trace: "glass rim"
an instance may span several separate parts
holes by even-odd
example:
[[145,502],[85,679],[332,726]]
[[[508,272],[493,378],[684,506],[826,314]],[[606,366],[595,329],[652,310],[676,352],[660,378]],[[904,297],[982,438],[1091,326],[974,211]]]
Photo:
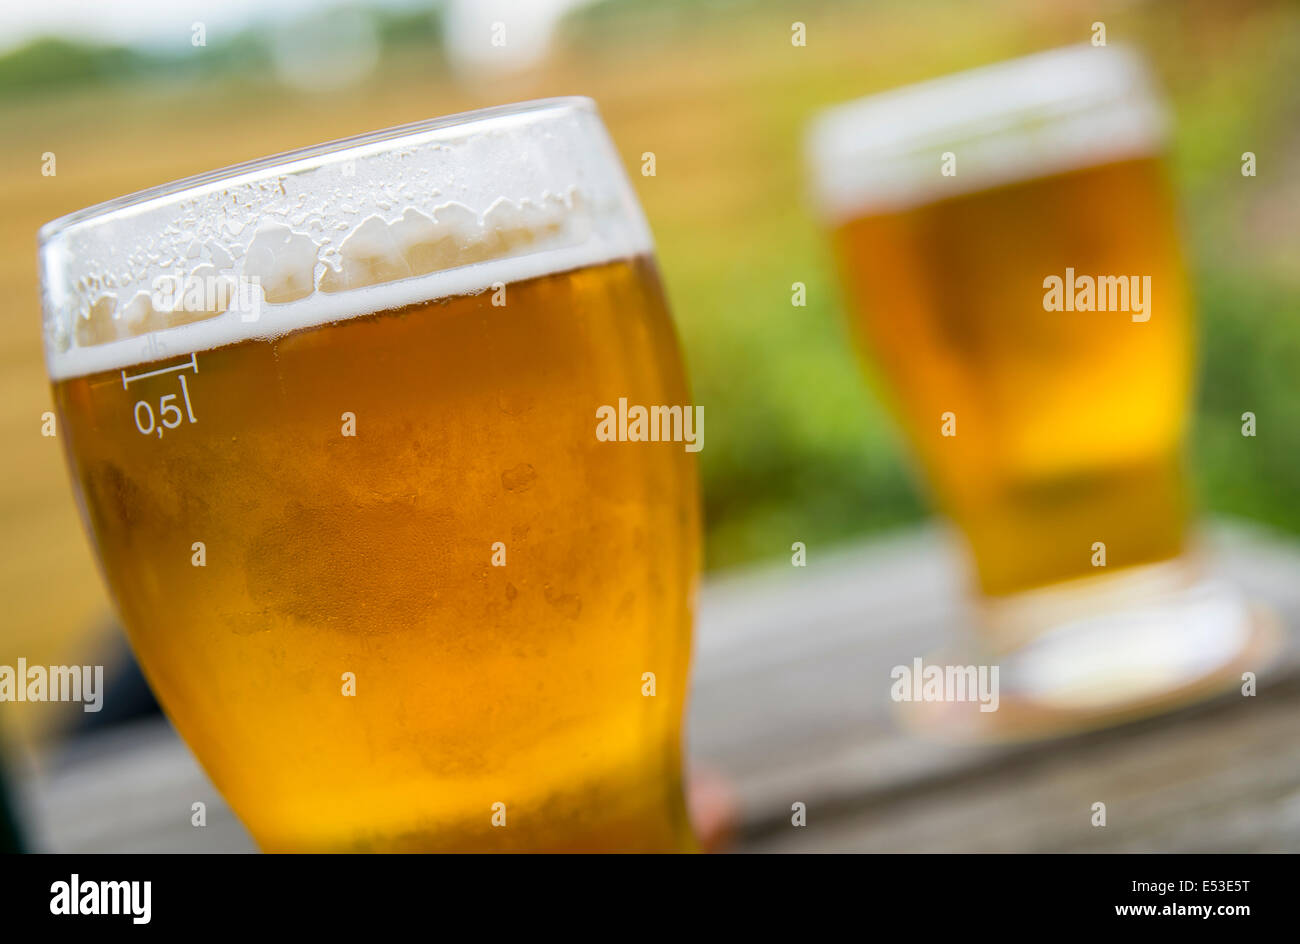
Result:
[[595,101],[587,96],[572,95],[550,97],[476,109],[430,118],[271,154],[192,175],[113,198],[65,214],[43,224],[37,231],[38,248],[73,228],[88,223],[111,220],[116,213],[140,209],[152,203],[163,203],[216,186],[250,181],[280,171],[292,173],[310,169],[312,164],[351,151],[359,156],[390,148],[395,142],[426,143],[437,138],[439,133],[462,129],[480,123],[495,123],[537,114],[580,110],[599,114]]
[[53,379],[112,369],[160,350],[203,349],[252,337],[270,340],[291,331],[446,296],[480,291],[493,283],[653,252],[652,236],[620,156],[591,98],[575,96],[539,99],[442,116],[276,154],[165,184],[69,214],[41,227],[37,248],[47,369]]
[[[822,218],[837,222],[871,212],[890,212],[959,194],[1112,161],[1159,154],[1166,148],[1170,118],[1157,84],[1139,48],[1122,42],[1099,47],[1083,42],[1042,50],[885,90],[823,108],[812,119],[805,133],[804,154],[807,179]],[[953,160],[952,172],[940,174],[940,158]]]

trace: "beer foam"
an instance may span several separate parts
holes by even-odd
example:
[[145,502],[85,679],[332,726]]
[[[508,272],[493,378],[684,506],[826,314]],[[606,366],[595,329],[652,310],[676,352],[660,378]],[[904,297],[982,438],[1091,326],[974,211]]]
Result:
[[[1126,47],[1079,44],[1000,63],[878,94],[826,110],[814,120],[805,143],[817,202],[824,216],[835,223],[870,213],[904,209],[952,196],[1017,181],[1160,152],[1169,120],[1140,55]],[[949,152],[955,174],[944,176],[942,163]]]
[[250,339],[271,339],[296,330],[440,298],[481,292],[492,286],[650,253],[650,231],[592,101],[574,98],[546,100],[458,115],[259,160],[103,204],[47,224],[40,233],[46,361],[52,379],[59,380],[207,350]]

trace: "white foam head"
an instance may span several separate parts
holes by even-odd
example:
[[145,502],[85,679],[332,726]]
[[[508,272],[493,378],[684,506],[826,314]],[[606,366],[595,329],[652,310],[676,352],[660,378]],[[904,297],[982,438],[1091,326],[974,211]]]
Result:
[[50,375],[54,380],[143,363],[424,301],[653,251],[650,233],[618,156],[590,99],[549,99],[452,116],[271,157],[121,198],[50,222],[39,233],[45,348]]
[[[1125,47],[1078,44],[904,87],[826,110],[812,122],[806,145],[816,199],[825,218],[840,221],[875,212],[886,212],[1015,181],[1157,152],[1163,146],[1168,120],[1141,56]],[[942,174],[944,153],[955,155],[955,175]]]

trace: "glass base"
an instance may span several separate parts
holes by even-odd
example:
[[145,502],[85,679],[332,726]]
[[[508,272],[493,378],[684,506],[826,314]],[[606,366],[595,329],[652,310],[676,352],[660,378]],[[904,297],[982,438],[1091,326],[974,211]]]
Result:
[[924,661],[934,666],[989,666],[985,677],[991,680],[996,665],[996,686],[979,700],[944,697],[898,703],[903,723],[926,734],[963,740],[1018,740],[1057,736],[1133,720],[1181,707],[1243,685],[1242,673],[1264,669],[1280,649],[1281,635],[1275,618],[1265,609],[1251,604],[1233,584],[1205,574],[1195,560],[1185,558],[981,602],[979,642],[933,655]]

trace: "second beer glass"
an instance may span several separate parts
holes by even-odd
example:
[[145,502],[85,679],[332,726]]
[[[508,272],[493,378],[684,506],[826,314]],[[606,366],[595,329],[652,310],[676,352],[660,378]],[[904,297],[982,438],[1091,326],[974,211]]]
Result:
[[1003,666],[1003,723],[1017,730],[1084,723],[1225,682],[1225,670],[1252,645],[1251,617],[1235,591],[1205,577],[1188,550],[1189,515],[1184,453],[1193,365],[1193,328],[1172,198],[1163,160],[1166,116],[1139,57],[1129,50],[1080,46],[1040,54],[876,96],[824,112],[811,131],[809,154],[822,212],[830,228],[855,327],[940,505],[966,538],[981,596],[981,657]]

